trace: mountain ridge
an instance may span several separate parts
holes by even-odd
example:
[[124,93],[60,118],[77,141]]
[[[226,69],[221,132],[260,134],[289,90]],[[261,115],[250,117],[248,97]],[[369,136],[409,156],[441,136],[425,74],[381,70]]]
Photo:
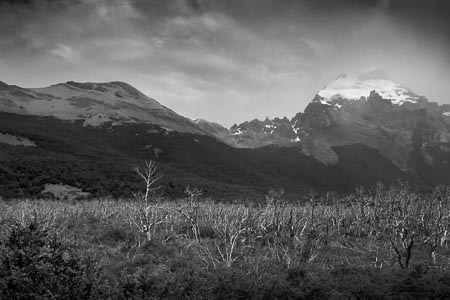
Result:
[[[450,105],[438,105],[421,96],[414,102],[394,103],[371,90],[368,96],[357,100],[338,97],[324,103],[324,98],[317,94],[303,112],[298,112],[290,119],[285,117],[244,122],[227,129],[219,124],[199,119],[191,120],[181,116],[124,82],[96,83],[81,83],[70,81],[45,88],[27,89],[0,83],[0,133],[4,137],[0,142],[0,178],[5,184],[0,193],[10,197],[24,195],[40,195],[46,184],[65,184],[84,189],[93,195],[100,196],[110,193],[116,197],[128,195],[138,187],[132,169],[140,160],[156,159],[167,176],[162,184],[169,195],[180,196],[186,185],[196,185],[205,189],[206,194],[224,197],[267,192],[268,187],[285,187],[288,193],[301,194],[310,188],[348,192],[359,185],[370,186],[379,181],[389,185],[400,179],[422,188],[439,184],[450,184],[450,113]],[[91,117],[106,114],[110,117],[105,121],[92,122]],[[136,109],[147,115],[136,115]],[[25,141],[33,147],[23,147]],[[70,117],[53,113],[67,113]]]
[[[297,148],[305,154],[310,155],[325,164],[337,164],[339,157],[332,147],[361,143],[377,150],[401,169],[418,173],[417,166],[423,160],[432,166],[435,156],[442,152],[447,153],[447,149],[450,138],[450,120],[448,110],[449,105],[439,105],[402,87],[401,93],[397,90],[400,85],[392,82],[393,91],[385,91],[380,92],[363,88],[357,93],[368,93],[361,97],[345,98],[339,93],[331,95],[327,98],[321,96],[321,90],[316,95],[303,112],[298,112],[292,119],[280,118],[246,121],[239,125],[235,124],[229,129],[233,142],[239,147],[248,148],[254,148],[272,145]],[[375,81],[387,81],[387,74],[381,70],[377,70],[368,74],[359,75],[358,80],[366,80],[371,84]],[[419,138],[427,141],[423,146],[413,141],[418,135],[424,135]],[[344,73],[336,78],[334,82],[349,78]],[[392,92],[397,93],[398,98],[394,99],[385,97]],[[428,127],[429,132],[424,133],[421,127]],[[344,83],[343,88],[349,87]]]
[[188,119],[179,115],[172,110],[162,105],[154,99],[145,95],[129,84],[119,81],[100,83],[82,83],[70,81],[41,88],[24,88],[4,83],[0,85],[0,111],[33,115],[50,116],[69,121],[82,121],[87,126],[114,126],[118,124],[139,122],[160,124],[171,130],[204,134],[208,134],[201,129]]

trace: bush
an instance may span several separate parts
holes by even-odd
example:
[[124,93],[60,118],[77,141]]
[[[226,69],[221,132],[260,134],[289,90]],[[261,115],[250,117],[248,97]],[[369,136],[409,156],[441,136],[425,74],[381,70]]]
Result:
[[99,287],[97,283],[98,271],[90,261],[84,261],[63,245],[56,235],[52,234],[35,220],[26,225],[16,225],[5,240],[0,242],[0,298],[15,299],[90,299],[99,296]]

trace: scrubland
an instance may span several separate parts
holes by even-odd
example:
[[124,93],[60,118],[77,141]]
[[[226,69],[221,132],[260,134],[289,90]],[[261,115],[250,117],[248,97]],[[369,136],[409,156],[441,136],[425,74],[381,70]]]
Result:
[[165,200],[149,186],[145,194],[138,194],[132,199],[105,199],[62,201],[29,199],[0,201],[0,298],[7,299],[363,299],[450,299],[450,188],[439,187],[426,193],[416,193],[403,184],[387,188],[380,184],[369,190],[359,189],[352,195],[343,197],[330,193],[318,195],[312,192],[294,201],[285,201],[282,190],[271,190],[260,202],[242,203],[225,203],[203,198],[200,190],[187,187],[185,199]]

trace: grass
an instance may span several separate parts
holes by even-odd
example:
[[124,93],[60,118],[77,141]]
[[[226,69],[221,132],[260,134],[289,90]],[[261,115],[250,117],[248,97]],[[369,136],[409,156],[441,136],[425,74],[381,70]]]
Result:
[[[0,202],[0,298],[21,299],[67,298],[80,299],[288,299],[444,299],[450,297],[450,190],[442,187],[426,194],[416,194],[404,186],[387,189],[379,186],[370,193],[361,189],[351,196],[342,198],[332,194],[321,197],[311,194],[306,197],[308,201],[290,202],[283,200],[283,191],[271,191],[261,203],[219,203],[203,198],[198,190],[190,189],[186,198],[175,201],[165,201],[160,198],[149,197],[144,202],[142,196],[132,200],[97,199],[86,201],[12,200]],[[38,267],[30,269],[19,262],[26,258]],[[31,289],[35,286],[45,286],[47,289]],[[66,291],[78,291],[71,294]]]

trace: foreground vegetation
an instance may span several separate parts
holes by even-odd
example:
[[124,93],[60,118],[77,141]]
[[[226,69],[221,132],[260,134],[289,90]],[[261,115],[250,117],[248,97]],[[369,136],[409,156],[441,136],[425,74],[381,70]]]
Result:
[[187,188],[184,200],[168,201],[154,195],[150,182],[148,193],[140,195],[131,200],[114,200],[102,199],[83,201],[17,200],[0,202],[0,299],[250,299],[344,299],[348,298],[359,299],[441,299],[450,298],[450,188],[438,188],[427,194],[416,194],[404,186],[387,189],[380,185],[371,191],[358,190],[352,197],[341,197],[331,194],[321,197],[311,193],[295,203],[283,200],[283,190],[271,191],[260,203],[216,203],[209,199],[203,199],[199,190]]

